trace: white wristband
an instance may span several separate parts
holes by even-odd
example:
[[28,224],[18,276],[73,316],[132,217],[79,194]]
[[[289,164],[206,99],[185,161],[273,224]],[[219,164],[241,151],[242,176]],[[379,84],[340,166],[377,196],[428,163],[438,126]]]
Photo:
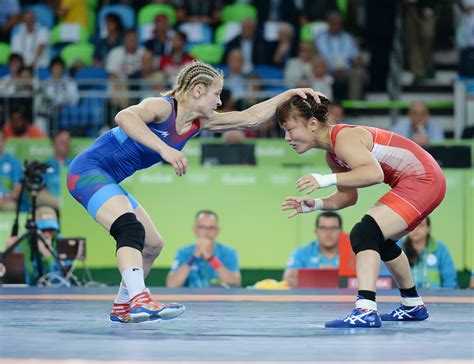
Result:
[[322,210],[324,204],[322,199],[318,198],[319,199],[314,199],[314,202],[315,204],[313,208],[309,208],[303,201],[301,202],[300,203],[301,208],[303,213],[307,213],[318,210]]
[[322,188],[323,188],[335,185],[337,184],[337,178],[335,173],[326,175],[316,174],[311,174],[316,180],[320,186]]

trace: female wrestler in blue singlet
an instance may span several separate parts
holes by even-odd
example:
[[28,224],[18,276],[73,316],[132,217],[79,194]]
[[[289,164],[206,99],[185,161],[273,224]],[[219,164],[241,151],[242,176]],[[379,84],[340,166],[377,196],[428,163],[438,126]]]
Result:
[[223,85],[223,74],[212,67],[200,62],[193,62],[184,67],[178,75],[175,88],[162,97],[147,98],[137,105],[130,106],[116,114],[115,121],[118,126],[101,136],[86,150],[76,157],[70,166],[67,181],[68,188],[73,197],[84,206],[94,219],[110,232],[117,242],[117,261],[122,277],[122,282],[110,316],[111,321],[125,323],[169,319],[179,316],[186,308],[180,304],[165,304],[154,301],[143,281],[163,246],[163,240],[144,208],[118,184],[137,170],[146,168],[160,161],[166,161],[172,165],[179,177],[185,174],[188,162],[181,150],[187,142],[202,129],[217,131],[232,129],[253,128],[275,116],[275,106],[297,94],[305,98],[307,92],[319,100],[317,93],[310,89],[290,90],[241,112],[218,113],[214,110],[221,105],[220,96]]

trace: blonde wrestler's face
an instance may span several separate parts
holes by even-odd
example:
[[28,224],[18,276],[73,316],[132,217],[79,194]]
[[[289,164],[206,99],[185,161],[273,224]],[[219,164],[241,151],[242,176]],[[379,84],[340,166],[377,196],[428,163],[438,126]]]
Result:
[[215,80],[216,81],[207,88],[200,84],[196,85],[194,90],[195,100],[196,101],[195,105],[199,113],[201,113],[203,117],[207,118],[211,118],[215,110],[222,105],[220,97],[222,91],[223,85],[223,80],[219,78]]
[[312,148],[314,144],[314,134],[313,129],[315,130],[316,125],[314,117],[307,121],[297,115],[288,119],[284,125],[283,128],[285,132],[285,139],[295,151],[296,153],[301,154]]

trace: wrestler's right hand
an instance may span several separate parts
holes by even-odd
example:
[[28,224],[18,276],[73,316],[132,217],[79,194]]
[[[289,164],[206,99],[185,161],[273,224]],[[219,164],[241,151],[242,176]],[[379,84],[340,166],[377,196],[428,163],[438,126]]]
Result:
[[166,145],[160,154],[163,159],[172,165],[175,171],[178,176],[182,176],[186,173],[188,162],[186,157],[183,152],[177,150]]

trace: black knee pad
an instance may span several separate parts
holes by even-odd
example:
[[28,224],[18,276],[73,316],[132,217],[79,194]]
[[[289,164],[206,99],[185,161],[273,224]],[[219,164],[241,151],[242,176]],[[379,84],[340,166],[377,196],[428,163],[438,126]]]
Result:
[[126,246],[134,248],[140,251],[142,251],[144,247],[145,237],[145,230],[143,224],[137,220],[135,213],[125,213],[115,220],[110,229],[110,235],[113,236],[117,243],[117,250],[122,247]]
[[389,261],[390,261],[397,258],[402,252],[401,248],[398,246],[396,241],[392,240],[388,239],[390,240],[385,240],[379,248],[379,250],[381,258],[384,262]]
[[374,219],[369,215],[364,215],[361,221],[355,225],[351,231],[350,235],[350,239],[353,251],[356,254],[361,251],[368,250],[373,250],[379,253],[379,247],[384,241],[384,237],[378,225]]

